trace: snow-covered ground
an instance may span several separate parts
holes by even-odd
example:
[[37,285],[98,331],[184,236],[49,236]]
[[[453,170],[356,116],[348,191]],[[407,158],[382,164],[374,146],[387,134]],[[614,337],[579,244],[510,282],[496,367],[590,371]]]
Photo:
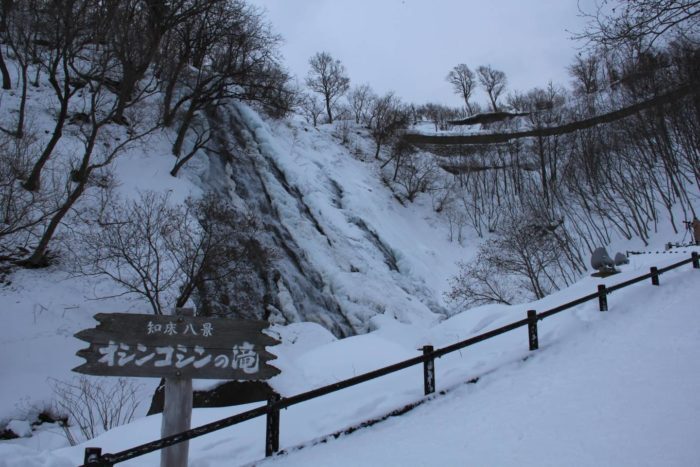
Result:
[[[660,288],[643,282],[609,295],[610,312],[600,313],[595,300],[540,322],[540,350],[530,354],[527,349],[527,331],[523,328],[437,360],[437,390],[449,390],[411,412],[315,447],[312,441],[422,399],[422,369],[416,367],[293,407],[281,413],[281,447],[291,452],[262,463],[276,465],[524,465],[693,465],[700,452],[700,360],[700,329],[698,271],[688,265],[661,276]],[[338,340],[317,325],[303,323],[276,328],[284,343],[276,349],[282,374],[270,381],[277,390],[288,396],[417,355],[417,348],[428,343],[439,347],[522,318],[528,308],[543,310],[594,291],[600,279],[588,278],[537,303],[509,307],[488,306],[464,312],[434,326],[403,324],[387,317],[377,317],[377,330],[364,335]],[[0,465],[69,466],[81,462],[85,445],[102,447],[105,452],[116,452],[159,437],[160,416],[151,416],[115,429],[81,446],[56,449],[57,429],[43,429],[32,438],[0,443]],[[261,418],[191,441],[191,466],[245,465],[263,458],[264,422]],[[622,273],[601,281],[610,285],[647,272],[650,265],[664,266],[683,258],[679,255],[635,255]],[[233,408],[196,410],[192,422],[197,426],[256,406],[252,404]],[[122,465],[145,466],[157,464],[157,454],[151,454]],[[463,383],[478,376],[477,384]]]
[[[272,466],[342,466],[365,465],[388,466],[449,466],[472,465],[497,466],[697,466],[700,453],[700,401],[697,396],[700,386],[700,323],[697,288],[700,270],[686,270],[662,278],[663,284],[658,290],[646,283],[612,297],[611,312],[600,314],[593,303],[542,325],[542,347],[528,359],[505,363],[473,385],[462,385],[407,414],[327,443],[296,451],[259,465]],[[479,359],[479,351],[468,349],[464,352],[465,366],[471,366],[469,360]],[[526,336],[516,331],[522,345]]]

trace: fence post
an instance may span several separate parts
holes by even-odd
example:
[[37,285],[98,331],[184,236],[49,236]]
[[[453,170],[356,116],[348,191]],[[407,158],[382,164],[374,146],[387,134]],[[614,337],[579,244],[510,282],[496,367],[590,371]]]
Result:
[[692,252],[691,257],[692,255],[692,260],[693,268],[698,269],[700,269],[700,258],[697,252]]
[[[430,358],[423,362],[424,376],[424,394],[427,395],[431,394],[435,392],[435,373],[434,358]],[[431,345],[425,345],[422,349],[424,356],[432,353],[435,348]]]
[[657,286],[659,286],[659,279],[658,268],[656,267],[651,267],[650,269],[652,285]]
[[102,465],[100,457],[102,452],[101,448],[97,447],[86,447],[84,455],[84,465],[93,465],[97,466]]
[[603,284],[598,285],[599,304],[599,308],[601,312],[608,311],[607,294],[606,286]]
[[282,397],[278,394],[273,392],[269,395],[267,403],[268,411],[267,410],[266,438],[265,453],[266,457],[270,457],[279,451],[280,416],[280,412],[278,408],[272,408],[273,405],[278,402]]
[[83,465],[87,466],[102,467],[113,467],[114,464],[110,463],[109,461],[102,458],[102,452],[101,448],[97,447],[87,447],[85,449]]
[[535,310],[528,310],[527,313],[528,324],[529,344],[529,350],[532,351],[537,350],[539,345],[538,342],[537,314]]

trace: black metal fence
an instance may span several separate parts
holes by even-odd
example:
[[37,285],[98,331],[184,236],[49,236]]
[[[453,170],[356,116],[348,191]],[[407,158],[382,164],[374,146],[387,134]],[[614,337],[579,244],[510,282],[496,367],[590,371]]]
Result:
[[600,284],[596,292],[539,313],[534,310],[528,310],[526,318],[442,348],[435,349],[431,346],[423,346],[422,355],[379,369],[303,393],[284,398],[273,393],[266,405],[164,438],[113,454],[102,454],[100,448],[86,448],[84,463],[81,467],[108,467],[170,446],[191,439],[265,415],[267,419],[265,449],[267,457],[279,452],[279,433],[280,411],[297,404],[353,386],[420,364],[424,365],[424,392],[427,396],[435,391],[435,359],[527,325],[530,350],[536,350],[539,346],[537,322],[546,318],[589,301],[598,299],[600,312],[608,311],[608,295],[618,290],[649,279],[654,287],[659,285],[659,276],[664,273],[691,263],[694,269],[700,269],[700,258],[697,252],[693,252],[689,258],[663,268],[651,267],[649,273],[609,287]]

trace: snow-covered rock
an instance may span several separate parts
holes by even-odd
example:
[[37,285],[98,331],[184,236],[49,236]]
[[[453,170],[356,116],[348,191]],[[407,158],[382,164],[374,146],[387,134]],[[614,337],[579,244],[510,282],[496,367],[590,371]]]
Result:
[[6,430],[8,430],[17,436],[23,438],[32,436],[32,428],[29,422],[25,420],[12,420],[6,425]]

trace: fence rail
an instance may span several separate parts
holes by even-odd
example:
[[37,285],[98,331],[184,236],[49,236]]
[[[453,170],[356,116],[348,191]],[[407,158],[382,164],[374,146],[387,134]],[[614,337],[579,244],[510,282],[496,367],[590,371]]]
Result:
[[360,375],[289,397],[282,398],[274,393],[266,405],[244,412],[164,438],[113,454],[102,454],[100,448],[86,448],[84,464],[79,467],[111,467],[116,464],[231,426],[265,415],[267,416],[266,447],[266,457],[279,451],[279,428],[280,410],[417,365],[424,364],[424,392],[427,396],[435,391],[435,381],[434,360],[443,356],[524,326],[528,327],[529,344],[530,350],[536,350],[539,345],[537,333],[537,322],[560,312],[598,298],[600,311],[608,311],[607,295],[636,283],[651,279],[653,285],[659,285],[659,275],[691,263],[694,269],[700,269],[700,257],[696,251],[689,258],[660,269],[652,267],[648,273],[608,287],[602,284],[598,286],[598,291],[542,312],[538,313],[534,310],[528,310],[526,318],[442,348],[435,349],[431,346],[424,346],[422,355]]

